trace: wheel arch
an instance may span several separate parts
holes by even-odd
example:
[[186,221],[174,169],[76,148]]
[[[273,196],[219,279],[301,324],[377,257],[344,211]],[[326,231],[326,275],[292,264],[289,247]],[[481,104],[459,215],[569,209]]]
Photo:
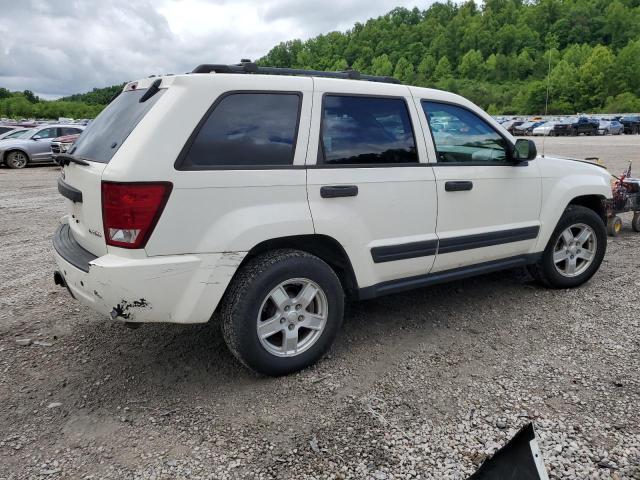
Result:
[[306,235],[287,236],[268,239],[259,243],[249,250],[239,267],[240,268],[252,258],[265,252],[278,249],[291,249],[300,250],[316,256],[326,262],[335,272],[339,278],[345,292],[349,295],[354,295],[358,289],[358,284],[353,267],[344,247],[334,238],[326,235],[316,234],[304,234]]
[[2,159],[2,163],[6,165],[6,160],[9,154],[13,152],[20,152],[27,156],[27,163],[31,163],[32,159],[28,152],[25,150],[21,148],[14,148],[16,147],[6,150],[3,154]]
[[581,195],[574,198],[569,202],[567,206],[574,205],[579,205],[590,209],[597,213],[606,225],[607,215],[607,205],[606,207],[607,200],[605,196],[596,194],[590,194],[588,195]]

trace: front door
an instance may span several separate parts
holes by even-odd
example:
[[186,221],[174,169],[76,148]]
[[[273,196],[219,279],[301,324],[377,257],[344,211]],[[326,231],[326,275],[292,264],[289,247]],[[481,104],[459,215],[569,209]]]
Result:
[[437,245],[436,228],[437,202],[433,170],[427,163],[426,147],[419,126],[418,114],[407,87],[389,84],[384,86],[362,82],[341,83],[337,94],[335,80],[314,78],[314,114],[311,131],[321,133],[310,138],[307,166],[308,198],[316,233],[332,237],[342,245],[352,262],[360,289],[400,278],[427,274],[432,267]]
[[32,136],[33,144],[29,149],[32,161],[39,162],[50,160],[52,158],[51,143],[53,139],[59,136],[59,127],[47,127],[39,131]]
[[437,184],[438,204],[437,232],[440,244],[432,272],[447,270],[532,253],[540,226],[539,218],[541,205],[541,179],[536,161],[517,164],[511,161],[511,141],[494,126],[490,119],[471,109],[449,103],[424,100],[418,102],[430,131],[437,162],[433,167]]

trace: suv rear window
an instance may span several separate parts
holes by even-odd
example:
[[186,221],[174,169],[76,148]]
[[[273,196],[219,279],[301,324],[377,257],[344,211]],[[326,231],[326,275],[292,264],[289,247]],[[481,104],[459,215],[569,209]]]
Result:
[[143,117],[145,116],[166,90],[162,89],[141,104],[140,99],[148,90],[141,89],[123,92],[110,103],[82,133],[69,153],[77,157],[92,161],[103,163],[108,163]]
[[182,170],[203,170],[221,168],[243,168],[292,165],[293,161],[301,100],[301,94],[284,92],[239,92],[228,94],[217,100],[204,121],[196,130],[196,134],[185,147],[186,154],[183,153],[182,162],[178,161],[178,168]]
[[321,142],[323,157],[319,159],[325,164],[342,165],[363,165],[417,163],[418,159],[412,125],[405,100],[400,98],[334,95],[325,95],[323,105]]

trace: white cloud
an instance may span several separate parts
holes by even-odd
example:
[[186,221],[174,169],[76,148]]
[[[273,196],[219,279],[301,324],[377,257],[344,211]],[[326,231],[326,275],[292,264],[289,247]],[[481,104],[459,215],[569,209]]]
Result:
[[397,6],[424,8],[431,1],[401,0],[391,2],[382,0],[104,0],[0,0],[0,86],[13,90],[29,89],[48,98],[80,92],[158,73],[183,73],[202,63],[236,63],[242,58],[258,59],[279,42],[296,38],[308,38],[324,32],[349,28],[353,23],[383,14]]

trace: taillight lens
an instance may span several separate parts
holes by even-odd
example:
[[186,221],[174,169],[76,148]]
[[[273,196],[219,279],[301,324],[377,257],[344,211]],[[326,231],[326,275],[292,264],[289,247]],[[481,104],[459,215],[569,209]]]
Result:
[[172,184],[168,182],[128,183],[102,182],[102,206],[104,231],[107,245],[133,249],[143,248],[151,234],[165,206],[172,188]]

